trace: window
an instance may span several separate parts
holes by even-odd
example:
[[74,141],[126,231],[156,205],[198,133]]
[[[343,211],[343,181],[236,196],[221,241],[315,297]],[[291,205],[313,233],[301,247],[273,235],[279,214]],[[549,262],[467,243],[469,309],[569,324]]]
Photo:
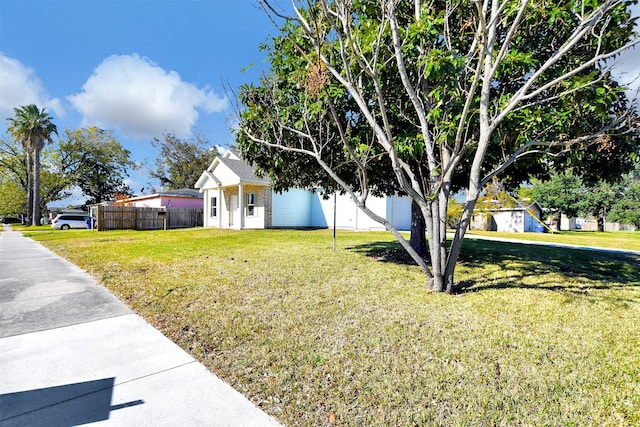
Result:
[[211,201],[210,214],[211,217],[217,217],[217,197],[211,197]]
[[253,193],[248,193],[247,196],[247,216],[254,216],[255,214],[255,194]]

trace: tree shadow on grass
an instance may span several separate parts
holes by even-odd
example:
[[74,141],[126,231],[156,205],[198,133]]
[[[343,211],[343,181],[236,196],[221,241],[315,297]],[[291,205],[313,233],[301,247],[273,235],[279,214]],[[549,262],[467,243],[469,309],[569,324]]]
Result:
[[406,250],[397,242],[392,241],[388,242],[381,241],[379,242],[372,242],[365,244],[348,247],[347,249],[364,254],[369,257],[376,259],[377,261],[397,264],[400,265],[416,265],[416,263]]
[[[515,288],[527,288],[554,291],[573,292],[577,294],[583,294],[589,290],[640,287],[640,255],[574,249],[468,239],[464,241],[458,266],[469,270],[472,275],[456,286],[458,292],[474,292],[492,289]],[[383,262],[389,262],[402,265],[414,265],[415,263],[398,242],[372,242],[348,248]],[[485,269],[488,265],[498,267],[505,276],[492,279],[488,278]],[[545,278],[549,273],[567,280],[550,280]],[[593,282],[580,284],[580,278]],[[477,269],[479,273],[473,276],[473,269]]]

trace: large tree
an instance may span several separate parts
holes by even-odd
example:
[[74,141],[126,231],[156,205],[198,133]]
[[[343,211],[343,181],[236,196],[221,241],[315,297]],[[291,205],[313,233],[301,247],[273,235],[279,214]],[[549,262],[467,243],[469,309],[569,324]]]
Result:
[[[627,105],[622,89],[613,84],[601,67],[602,62],[638,42],[626,2],[608,0],[588,3],[484,0],[475,2],[450,1],[426,2],[317,0],[308,2],[305,8],[293,4],[295,15],[285,20],[281,34],[269,48],[273,54],[281,42],[289,45],[296,56],[271,55],[272,66],[290,69],[288,82],[272,74],[262,79],[259,86],[247,86],[241,90],[240,128],[248,140],[315,160],[343,191],[349,194],[362,210],[392,232],[427,275],[432,290],[452,292],[454,285],[454,273],[464,234],[483,186],[515,163],[540,165],[540,153],[558,155],[604,145],[619,133],[634,130],[627,120]],[[389,165],[398,187],[418,205],[425,219],[429,243],[430,265],[419,256],[393,226],[367,208],[367,198],[372,191],[372,177],[378,165]],[[446,244],[446,213],[449,199],[457,184],[466,191],[464,210],[451,245]],[[279,13],[267,2],[262,2],[275,17]]]
[[112,200],[116,194],[131,195],[131,190],[125,181],[131,168],[137,167],[130,157],[131,153],[120,144],[109,130],[103,130],[96,127],[85,127],[77,130],[65,130],[64,136],[59,141],[59,156],[57,160],[61,171],[65,173],[70,184],[78,187],[87,198],[86,204],[92,204]]
[[[300,55],[299,42],[285,35],[273,39],[272,44],[261,46],[268,51],[271,64],[269,82],[260,86],[248,85],[241,87],[240,100],[254,112],[245,112],[244,130],[237,133],[237,144],[244,158],[257,166],[257,173],[269,176],[276,191],[282,191],[293,187],[322,188],[328,192],[341,189],[319,164],[309,157],[294,152],[278,150],[249,137],[247,129],[265,125],[262,100],[270,96],[269,87],[275,86],[292,101],[291,94],[302,87],[308,91],[321,80],[327,92],[340,93],[339,83],[327,79],[323,75],[310,78],[308,59]],[[631,125],[624,131],[610,134],[598,144],[584,145],[578,150],[553,150],[541,158],[519,157],[517,167],[506,168],[500,176],[506,190],[515,191],[522,184],[534,179],[548,180],[554,171],[570,167],[585,183],[593,184],[602,180],[615,181],[634,166],[628,154],[638,148],[638,132],[631,131]],[[612,96],[601,96],[605,88],[618,88],[618,84],[608,73],[601,75],[601,87],[581,91],[579,97],[567,96],[564,102],[566,108],[580,110],[580,114],[564,115],[564,127],[579,128],[583,134],[600,131],[609,119],[603,111],[624,113],[627,106],[626,98],[619,90]],[[369,169],[367,183],[370,193],[375,195],[404,194],[387,159],[378,157]],[[331,153],[330,164],[339,165],[341,179],[350,185],[358,187],[357,165],[341,157],[342,140],[327,138],[323,142],[323,151]],[[352,141],[366,140],[368,129],[366,121],[353,112],[353,100],[334,98],[332,108],[340,116],[349,116],[347,131]],[[387,121],[403,141],[420,138],[419,131],[407,119],[406,108],[391,102],[388,109]],[[413,202],[410,245],[423,259],[427,254],[425,235],[426,224],[419,206]],[[415,145],[403,144],[397,146],[399,155],[418,174],[429,175],[424,151]],[[505,144],[494,144],[487,147],[485,170],[500,164],[505,153]],[[463,190],[468,179],[471,163],[462,162],[451,183],[451,193]],[[388,73],[383,77],[386,94],[403,90],[399,76]],[[502,130],[503,139],[518,138],[521,123],[512,119]],[[277,106],[280,114],[295,115],[299,104],[291,101],[288,109],[284,102]],[[629,123],[638,116],[632,111]],[[334,135],[340,132],[333,129]],[[456,218],[460,215],[447,216]]]
[[9,130],[16,141],[21,141],[26,156],[26,160],[28,181],[28,217],[31,225],[40,225],[41,217],[40,192],[40,153],[47,141],[52,142],[52,134],[57,134],[57,127],[52,121],[52,117],[47,113],[44,107],[41,111],[36,105],[33,104],[14,108],[14,117],[9,119]]
[[197,133],[192,140],[181,140],[172,133],[166,133],[163,142],[155,138],[153,145],[160,148],[160,154],[156,160],[156,169],[150,172],[151,177],[158,179],[163,187],[169,190],[188,188],[193,188],[202,171],[206,170],[218,154],[218,150],[203,136]]
[[559,231],[561,222],[559,217],[563,214],[572,218],[576,217],[580,211],[584,208],[584,203],[587,191],[581,179],[570,171],[565,171],[561,173],[553,173],[549,180],[539,181],[534,181],[532,191],[534,199],[550,212],[558,215],[557,225]]
[[[40,205],[43,210],[48,203],[67,198],[74,188],[79,188],[88,199],[85,203],[89,204],[112,199],[117,194],[130,194],[130,188],[124,183],[130,168],[138,167],[130,158],[130,153],[113,136],[111,132],[92,127],[73,130],[66,129],[57,144],[53,144],[42,151],[42,163],[40,193]],[[0,171],[7,180],[19,187],[26,192],[29,187],[29,181],[24,152],[20,150],[16,143],[1,139],[0,144]]]
[[[24,208],[17,213],[24,214],[28,211],[26,195],[30,186],[30,180],[26,162],[27,154],[19,146],[17,142],[3,138],[0,141],[0,173],[7,188],[20,188],[21,193],[25,193]],[[59,150],[55,145],[43,149],[41,154],[40,189],[40,208],[43,212],[49,203],[67,197],[69,184],[66,173],[57,161]]]
[[621,195],[612,206],[607,216],[607,220],[631,224],[635,225],[637,230],[640,230],[640,169],[636,169],[636,173],[627,175],[624,180],[620,183],[621,191]]
[[17,218],[26,211],[26,193],[22,187],[8,176],[0,172],[0,218],[14,217]]
[[624,195],[624,190],[621,183],[611,183],[603,180],[592,186],[586,188],[580,207],[580,211],[581,215],[590,216],[595,216],[597,220],[597,231],[601,232],[605,232],[605,223],[607,215],[611,209],[620,199]]

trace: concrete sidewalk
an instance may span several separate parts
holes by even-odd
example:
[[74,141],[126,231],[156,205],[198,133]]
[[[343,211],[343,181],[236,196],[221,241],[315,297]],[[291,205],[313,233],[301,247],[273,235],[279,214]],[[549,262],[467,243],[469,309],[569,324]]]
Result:
[[64,260],[34,241],[7,227],[0,235],[0,426],[71,426],[91,423],[124,426],[279,426],[278,422],[264,413],[130,310],[85,272]]

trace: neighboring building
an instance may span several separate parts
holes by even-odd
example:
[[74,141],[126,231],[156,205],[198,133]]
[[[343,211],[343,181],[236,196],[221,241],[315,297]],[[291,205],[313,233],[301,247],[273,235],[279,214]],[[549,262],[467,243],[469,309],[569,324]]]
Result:
[[[559,230],[575,230],[579,227],[577,227],[577,222],[575,217],[567,217],[565,214],[561,215],[561,222]],[[557,225],[557,221],[556,224],[554,225]]]
[[[345,195],[331,195],[325,198],[323,192],[312,192],[300,189],[292,189],[281,194],[271,192],[270,180],[257,177],[253,168],[239,157],[238,153],[230,150],[214,160],[206,171],[204,171],[195,185],[204,195],[204,227],[210,227],[244,229],[249,228],[259,229],[266,228],[320,228],[333,227],[334,209],[336,218],[336,227],[360,230],[385,229],[382,225],[372,220],[365,214]],[[411,226],[411,201],[407,198],[394,196],[381,198],[370,197],[367,202],[370,209],[384,217],[400,230],[409,230]]]
[[[605,228],[604,226],[605,231],[636,231],[635,225],[616,222],[605,222]],[[585,231],[598,231],[598,225],[596,220],[586,220],[581,223],[581,229]]]
[[555,231],[567,231],[579,229],[582,227],[579,225],[578,218],[572,217],[568,217],[564,214],[559,215],[556,213],[549,215],[548,212],[544,212],[545,218],[545,223],[549,224],[550,228]]
[[49,207],[48,206],[48,211],[47,216],[42,218],[44,220],[41,222],[48,224],[59,214],[66,214],[85,215],[88,213],[81,208]]
[[203,195],[195,189],[177,189],[153,194],[119,199],[112,203],[114,205],[137,207],[172,208],[186,208],[203,209]]
[[491,208],[474,211],[470,225],[470,229],[504,232],[529,232],[542,231],[544,228],[540,222],[542,214],[542,208],[536,201],[529,205],[518,206],[511,208]]

